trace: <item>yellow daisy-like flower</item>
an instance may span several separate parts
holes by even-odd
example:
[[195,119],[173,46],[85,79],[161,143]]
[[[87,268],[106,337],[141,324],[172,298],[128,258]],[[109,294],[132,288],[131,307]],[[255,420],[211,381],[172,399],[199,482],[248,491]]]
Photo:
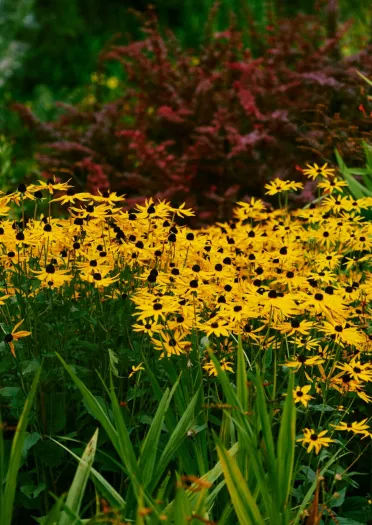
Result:
[[129,378],[130,378],[135,374],[141,370],[144,370],[144,366],[143,368],[142,365],[144,363],[140,363],[140,364],[136,366],[132,366],[132,370],[128,377]]
[[357,381],[363,381],[368,382],[372,381],[372,366],[368,363],[363,364],[355,359],[351,359],[350,363],[344,363],[340,365],[336,365],[336,368],[343,370],[347,374],[353,379]]
[[[217,369],[212,361],[210,361],[210,362],[203,366],[203,369],[207,371],[207,373],[211,376],[218,376],[218,372]],[[225,371],[233,372],[233,370],[231,367],[233,363],[229,361],[227,361],[227,358],[223,358],[220,363],[221,369]]]
[[343,188],[343,187],[347,187],[347,185],[346,181],[340,180],[336,178],[335,178],[331,180],[326,180],[319,182],[317,186],[323,190],[323,193],[325,193],[329,194],[335,192],[342,192]]
[[281,179],[277,178],[272,181],[264,186],[268,191],[265,192],[266,195],[272,196],[279,193],[287,191],[295,190],[303,188],[303,184],[292,181],[287,180],[285,181]]
[[298,356],[291,361],[286,361],[283,366],[296,369],[295,371],[297,371],[302,367],[318,365],[322,364],[325,360],[323,359],[319,356],[311,356],[307,358],[304,354]]
[[333,425],[335,428],[335,430],[353,432],[351,433],[357,434],[361,434],[365,437],[366,437],[371,434],[368,431],[370,427],[367,423],[368,419],[367,418],[359,422],[348,423],[342,422],[341,422],[337,425]]
[[322,166],[318,166],[315,162],[314,165],[307,164],[308,169],[303,169],[303,173],[308,176],[309,179],[315,180],[320,177],[324,177],[325,178],[334,176],[334,171],[336,171],[332,168],[328,168],[328,163],[326,163]]
[[293,395],[295,403],[300,403],[307,407],[310,400],[310,399],[314,399],[312,395],[311,397],[308,393],[311,389],[311,385],[306,385],[302,387],[298,386],[293,391]]
[[23,318],[20,322],[15,325],[11,333],[5,335],[4,340],[9,346],[11,350],[12,355],[16,358],[14,343],[12,342],[18,340],[21,338],[31,335],[31,332],[27,331],[21,331],[17,332],[17,330],[22,323],[23,323],[24,319]]
[[316,433],[314,429],[304,428],[304,437],[296,440],[298,442],[302,442],[303,446],[308,445],[307,452],[310,453],[314,448],[317,455],[323,446],[328,447],[330,443],[335,441],[329,438],[325,437],[327,433],[326,430]]

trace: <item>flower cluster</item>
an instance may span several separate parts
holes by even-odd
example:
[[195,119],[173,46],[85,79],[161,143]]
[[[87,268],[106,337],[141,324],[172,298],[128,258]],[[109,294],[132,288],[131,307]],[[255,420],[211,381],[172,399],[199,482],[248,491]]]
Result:
[[[196,333],[207,381],[217,374],[206,350],[210,348],[218,355],[224,371],[234,373],[234,352],[237,340],[241,338],[251,366],[273,354],[281,375],[294,371],[297,380],[293,395],[299,410],[311,410],[313,403],[353,406],[354,402],[371,403],[372,366],[370,360],[372,345],[370,329],[372,289],[372,274],[370,270],[372,225],[363,220],[362,211],[372,206],[371,197],[355,201],[349,196],[341,194],[341,186],[333,195],[319,183],[323,196],[316,205],[297,210],[279,209],[270,212],[260,199],[237,203],[231,223],[218,223],[202,230],[193,230],[178,223],[194,213],[183,205],[174,208],[169,202],[150,199],[128,211],[123,208],[124,198],[108,190],[97,195],[76,192],[71,185],[51,180],[27,186],[22,183],[15,192],[0,196],[0,259],[3,271],[0,306],[9,326],[17,326],[3,338],[15,357],[18,338],[32,335],[32,330],[17,332],[21,320],[9,317],[7,305],[18,293],[32,302],[42,292],[80,297],[99,297],[99,302],[120,301],[129,297],[134,307],[132,331],[143,334],[161,359],[185,356],[191,359],[192,337]],[[367,420],[343,423],[337,410],[331,432],[349,430],[363,437],[371,436]],[[303,442],[316,451],[332,442],[324,437],[326,431],[305,430]],[[69,206],[64,217],[53,217],[50,212],[54,202]],[[286,181],[273,181],[280,192],[299,187]],[[49,201],[49,214],[37,216],[37,205],[44,200]],[[34,218],[26,218],[24,211],[25,200],[35,205]],[[324,177],[335,177],[324,165],[320,170]],[[11,218],[17,209],[22,218],[18,221]],[[139,365],[131,370],[131,376],[143,368]],[[317,168],[310,167],[308,175],[313,176]]]

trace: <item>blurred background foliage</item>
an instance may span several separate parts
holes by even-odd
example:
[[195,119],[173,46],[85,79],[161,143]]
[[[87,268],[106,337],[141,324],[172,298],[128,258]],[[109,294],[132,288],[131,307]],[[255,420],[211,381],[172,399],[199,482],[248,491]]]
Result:
[[[0,86],[2,98],[28,101],[34,104],[37,111],[42,113],[52,109],[54,100],[59,99],[72,101],[80,95],[79,90],[90,81],[92,72],[96,70],[99,54],[103,47],[118,32],[129,40],[135,40],[141,37],[140,22],[131,10],[145,12],[149,4],[148,0],[107,0],[103,2],[96,0],[0,0]],[[224,30],[233,16],[245,32],[247,40],[253,36],[247,22],[251,22],[259,34],[267,25],[275,23],[275,19],[294,15],[299,12],[314,14],[323,10],[326,18],[327,4],[335,4],[335,1],[297,0],[220,0],[218,13],[213,22],[215,30]],[[152,4],[157,12],[162,28],[174,31],[184,47],[198,47],[202,41],[205,25],[215,0],[152,0]],[[365,44],[372,30],[372,4],[367,0],[339,0],[339,22],[352,19],[353,25],[344,37],[343,52],[347,54],[355,52]]]
[[[132,11],[145,13],[148,8],[149,0],[21,0],[0,0],[0,134],[8,152],[6,136],[12,144],[12,159],[16,158],[14,180],[21,179],[24,173],[30,175],[38,170],[34,157],[34,140],[32,132],[26,129],[11,107],[14,102],[21,102],[28,106],[38,118],[47,121],[56,118],[61,111],[54,103],[60,101],[75,104],[88,97],[97,78],[100,53],[117,35],[121,42],[138,40],[143,37],[141,18]],[[260,35],[279,18],[294,16],[299,13],[320,15],[330,35],[346,21],[350,19],[350,27],[343,38],[340,52],[345,56],[353,54],[371,42],[372,26],[372,3],[368,0],[220,0],[218,12],[211,22],[211,30],[218,31],[225,30],[233,18],[243,32],[245,44],[249,46],[253,54],[259,55]],[[212,7],[216,5],[215,0],[152,0],[151,5],[157,14],[162,31],[172,30],[184,47],[197,49],[202,44]],[[106,97],[115,97],[115,78],[125,81],[119,62],[105,65],[105,73],[111,84]],[[337,18],[328,14],[337,7]]]

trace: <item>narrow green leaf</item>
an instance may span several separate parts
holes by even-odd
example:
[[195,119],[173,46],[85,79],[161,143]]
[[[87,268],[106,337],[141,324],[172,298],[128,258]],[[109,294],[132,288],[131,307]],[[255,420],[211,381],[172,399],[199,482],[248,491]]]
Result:
[[335,154],[340,170],[340,171],[348,185],[350,191],[354,197],[354,198],[358,199],[362,198],[366,196],[372,196],[372,192],[371,192],[364,186],[358,182],[347,167],[337,149],[335,149]]
[[114,447],[120,455],[120,450],[118,436],[117,432],[101,405],[95,397],[76,375],[71,368],[57,352],[57,356],[68,373],[82,394],[88,408],[92,414],[101,424],[108,436]]
[[[111,506],[115,507],[124,508],[125,506],[125,501],[120,495],[106,480],[101,474],[92,467],[91,470],[91,476],[93,481],[97,487],[100,493],[107,499]],[[65,450],[78,461],[80,461],[79,457],[64,445],[51,437],[52,441],[53,441]]]
[[110,398],[113,412],[114,419],[118,437],[118,451],[122,461],[133,483],[135,489],[138,491],[142,485],[140,472],[138,466],[134,450],[124,420],[119,403],[115,394],[111,378]]
[[289,506],[287,504],[292,486],[292,480],[294,463],[295,451],[296,419],[296,413],[295,404],[293,398],[293,385],[294,383],[293,374],[290,374],[287,391],[287,394],[283,409],[277,445],[277,474],[278,490],[280,501],[280,509],[283,514]]
[[38,523],[40,523],[40,525],[54,525],[59,524],[61,517],[62,510],[65,503],[65,501],[66,495],[62,495],[56,502],[53,506],[48,515],[43,517],[38,520]]
[[182,442],[186,438],[186,433],[189,428],[194,417],[194,409],[198,398],[199,392],[196,392],[194,396],[191,400],[182,417],[169,438],[167,443],[159,460],[157,469],[153,477],[151,484],[151,491],[155,487],[167,467],[170,460],[174,455]]
[[228,490],[240,525],[265,525],[265,522],[260,512],[256,502],[252,495],[242,474],[234,458],[231,457],[217,439],[217,451],[222,467]]
[[179,475],[177,475],[177,486],[176,497],[174,503],[173,513],[174,519],[174,525],[184,525],[187,521],[190,516],[191,518],[191,507],[184,488],[183,488],[181,480]]
[[[94,460],[97,446],[98,433],[98,429],[97,429],[87,446],[81,458],[74,478],[66,499],[66,505],[74,514],[79,515],[81,505]],[[71,525],[70,518],[66,512],[63,511],[59,525]]]
[[149,485],[151,481],[155,465],[156,457],[158,452],[160,435],[164,420],[165,412],[169,406],[168,402],[169,394],[169,390],[166,390],[161,401],[142,447],[139,462],[139,466],[141,473],[143,482],[145,487]]
[[253,469],[257,484],[259,490],[263,499],[267,512],[274,523],[274,517],[270,515],[273,511],[272,499],[267,487],[267,479],[263,465],[263,458],[262,451],[258,453],[258,438],[257,434],[259,429],[253,429],[243,411],[239,400],[230,383],[226,373],[222,370],[219,362],[212,351],[208,350],[209,354],[218,372],[218,378],[221,385],[228,404],[232,405],[233,409],[231,417],[234,420],[236,427],[242,430],[242,435],[241,439],[247,449],[248,458]]
[[[201,480],[209,483],[214,484],[219,477],[223,474],[222,463],[219,461],[213,468],[201,477]],[[214,500],[218,493],[222,488],[225,484],[224,479],[212,492],[207,498],[207,504],[209,507],[213,505]],[[197,494],[194,490],[195,487],[191,486],[186,492],[192,509],[194,506],[197,498]],[[229,456],[232,457],[236,456],[238,449],[238,445],[236,442],[228,451]],[[165,508],[165,514],[169,515],[174,504],[174,500]]]
[[239,336],[238,342],[237,361],[237,379],[236,377],[237,385],[237,396],[239,400],[241,408],[243,412],[247,412],[248,408],[248,403],[247,376],[246,365],[244,355],[244,350],[243,350],[241,337]]
[[36,373],[28,396],[18,423],[12,444],[6,483],[2,501],[2,505],[0,509],[1,525],[11,525],[14,502],[16,489],[18,472],[21,464],[22,453],[28,422],[29,415],[32,407],[41,371],[41,366]]
[[266,461],[266,466],[268,473],[268,478],[271,489],[273,493],[273,498],[276,505],[277,503],[277,479],[276,464],[274,443],[272,431],[272,417],[270,417],[267,407],[265,396],[264,388],[262,385],[263,381],[258,370],[257,369],[256,376],[250,375],[250,379],[254,382],[256,389],[256,397],[255,410],[261,426],[262,432],[262,438],[264,445],[262,453],[264,453]]

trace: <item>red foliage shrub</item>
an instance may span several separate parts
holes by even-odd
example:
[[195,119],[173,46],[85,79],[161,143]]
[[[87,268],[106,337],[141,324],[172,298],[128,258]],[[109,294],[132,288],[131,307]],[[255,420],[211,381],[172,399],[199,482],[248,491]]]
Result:
[[298,15],[294,20],[280,20],[275,28],[268,28],[261,57],[253,57],[249,49],[243,47],[241,34],[232,27],[224,32],[211,35],[197,54],[191,50],[182,50],[173,35],[162,36],[153,20],[146,24],[146,39],[123,46],[116,45],[104,53],[101,61],[119,61],[124,69],[127,81],[122,97],[114,102],[98,104],[88,108],[64,105],[64,113],[56,122],[39,122],[25,107],[16,106],[25,121],[37,131],[42,146],[39,158],[43,168],[59,167],[71,169],[78,184],[92,191],[96,187],[107,187],[127,194],[129,205],[140,196],[152,196],[177,202],[186,200],[187,204],[197,209],[199,219],[205,221],[226,218],[235,199],[264,195],[263,185],[272,177],[300,177],[300,172],[295,167],[309,161],[332,161],[334,146],[340,147],[346,162],[357,154],[357,139],[366,129],[367,118],[359,108],[360,104],[368,104],[362,95],[363,84],[356,72],[356,68],[369,77],[372,72],[372,54],[369,48],[353,57],[341,58],[335,52],[339,37],[328,40],[318,18]]

